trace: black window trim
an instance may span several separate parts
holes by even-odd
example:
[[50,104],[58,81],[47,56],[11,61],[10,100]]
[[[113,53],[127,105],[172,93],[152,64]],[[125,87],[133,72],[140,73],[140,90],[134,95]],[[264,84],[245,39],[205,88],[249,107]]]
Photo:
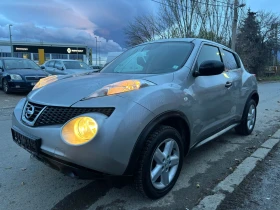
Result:
[[[241,68],[241,64],[240,61],[237,56],[238,56],[236,53],[231,50],[227,49],[223,47],[222,46],[221,51],[226,51],[230,53],[232,53],[237,65],[237,68],[235,69],[228,69],[228,71],[232,71],[239,70]],[[225,65],[224,61],[223,62]]]

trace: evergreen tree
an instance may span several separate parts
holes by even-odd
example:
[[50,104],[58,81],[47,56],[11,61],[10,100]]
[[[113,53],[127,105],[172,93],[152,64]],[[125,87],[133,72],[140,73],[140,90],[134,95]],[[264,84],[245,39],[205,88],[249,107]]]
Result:
[[261,35],[260,32],[260,26],[257,20],[256,13],[249,10],[247,14],[247,16],[242,23],[238,35],[237,34],[236,50],[240,56],[243,62],[245,67],[248,71],[253,73],[257,75],[264,67],[265,63],[262,59],[263,58],[262,41]]

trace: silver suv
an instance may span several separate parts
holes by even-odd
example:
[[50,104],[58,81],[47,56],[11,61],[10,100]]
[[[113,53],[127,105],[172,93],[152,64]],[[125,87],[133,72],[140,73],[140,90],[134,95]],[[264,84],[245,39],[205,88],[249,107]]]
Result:
[[91,178],[95,176],[120,175],[134,175],[136,188],[149,198],[156,199],[162,197],[170,191],[176,182],[180,173],[184,157],[193,149],[217,137],[233,128],[241,135],[249,135],[253,131],[256,119],[256,109],[259,99],[257,88],[257,82],[255,76],[246,71],[238,55],[227,47],[210,41],[198,39],[171,39],[146,43],[133,47],[120,55],[98,73],[92,73],[80,75],[52,76],[40,80],[29,95],[18,103],[14,111],[12,127],[12,133],[14,141],[42,161],[68,175],[81,178]]

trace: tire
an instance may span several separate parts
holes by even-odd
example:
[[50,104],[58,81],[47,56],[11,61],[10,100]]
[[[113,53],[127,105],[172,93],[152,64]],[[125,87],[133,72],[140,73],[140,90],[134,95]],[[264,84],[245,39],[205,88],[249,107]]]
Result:
[[6,79],[3,79],[2,84],[2,88],[5,93],[8,94],[10,93],[10,88]]
[[[252,99],[249,101],[248,101],[245,107],[242,119],[241,124],[236,127],[235,130],[238,134],[243,135],[250,135],[252,132],[254,128],[256,120],[257,110],[256,102]],[[252,108],[254,111],[254,113],[252,113]],[[250,126],[248,125],[250,124]],[[250,120],[250,123],[249,122]]]
[[[142,194],[151,199],[157,199],[162,197],[171,191],[177,180],[179,176],[182,167],[184,155],[183,153],[184,151],[183,146],[182,139],[178,131],[172,127],[168,126],[159,126],[157,129],[150,133],[150,134],[141,153],[134,178],[135,186]],[[159,176],[155,175],[152,181],[152,172],[159,171]],[[167,152],[168,148],[172,152]],[[161,160],[165,157],[165,162]]]

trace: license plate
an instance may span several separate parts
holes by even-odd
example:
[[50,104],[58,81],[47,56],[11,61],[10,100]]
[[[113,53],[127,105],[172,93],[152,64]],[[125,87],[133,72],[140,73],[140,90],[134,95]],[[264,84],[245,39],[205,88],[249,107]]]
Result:
[[35,86],[36,84],[36,82],[31,83],[32,86]]
[[28,136],[16,131],[13,128],[12,131],[12,136],[14,141],[20,146],[28,151],[32,153],[38,154],[40,150],[41,143],[41,139],[40,138],[28,137]]

